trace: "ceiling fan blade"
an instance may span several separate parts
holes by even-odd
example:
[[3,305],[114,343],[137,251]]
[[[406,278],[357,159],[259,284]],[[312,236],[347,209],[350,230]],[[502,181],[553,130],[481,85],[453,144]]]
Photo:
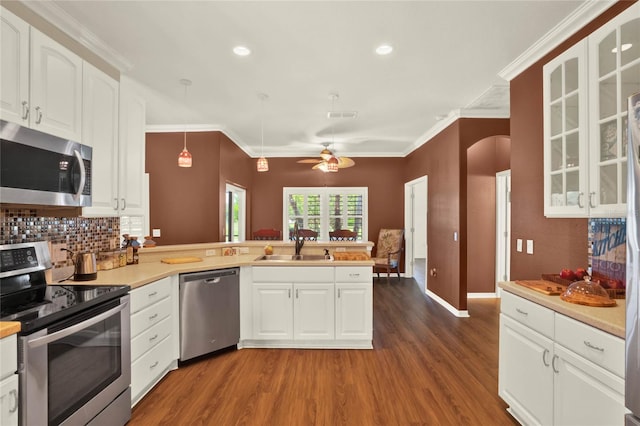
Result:
[[351,167],[355,165],[355,161],[352,159],[348,157],[337,157],[338,161],[338,168],[346,168]]
[[322,161],[312,167],[312,170],[316,170],[327,171],[327,163],[324,161]]
[[324,160],[318,159],[305,159],[301,160],[298,160],[297,163],[308,164],[314,164],[322,162]]

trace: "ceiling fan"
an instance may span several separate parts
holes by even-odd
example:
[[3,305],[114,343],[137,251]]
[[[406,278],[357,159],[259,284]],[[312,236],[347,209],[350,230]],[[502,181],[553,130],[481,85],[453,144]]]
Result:
[[328,148],[330,144],[328,141],[322,144],[324,148],[320,153],[320,158],[297,160],[298,163],[314,164],[315,165],[311,168],[315,170],[320,170],[324,172],[337,172],[338,169],[351,167],[355,165],[355,161],[348,157],[339,157],[334,155]]

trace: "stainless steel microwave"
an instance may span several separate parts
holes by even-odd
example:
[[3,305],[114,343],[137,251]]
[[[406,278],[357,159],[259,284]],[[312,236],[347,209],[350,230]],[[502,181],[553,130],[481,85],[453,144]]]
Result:
[[58,206],[91,206],[91,172],[92,148],[81,144],[21,126],[0,119],[0,202],[5,203]]

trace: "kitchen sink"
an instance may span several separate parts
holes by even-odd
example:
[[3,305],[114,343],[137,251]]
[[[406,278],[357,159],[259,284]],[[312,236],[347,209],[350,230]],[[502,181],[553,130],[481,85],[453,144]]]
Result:
[[332,256],[320,255],[316,255],[310,254],[312,255],[263,255],[255,259],[257,261],[320,261],[333,260]]

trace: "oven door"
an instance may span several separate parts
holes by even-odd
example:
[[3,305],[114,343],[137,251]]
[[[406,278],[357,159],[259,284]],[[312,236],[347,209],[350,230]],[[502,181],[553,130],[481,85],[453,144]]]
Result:
[[[128,391],[130,384],[130,319],[129,296],[127,295],[63,320],[35,333],[20,337],[20,353],[22,362],[19,368],[20,388],[20,425],[33,425],[86,424],[118,398],[118,407],[123,407],[121,393]],[[125,406],[129,413],[123,413],[123,425],[130,417],[130,399]]]

